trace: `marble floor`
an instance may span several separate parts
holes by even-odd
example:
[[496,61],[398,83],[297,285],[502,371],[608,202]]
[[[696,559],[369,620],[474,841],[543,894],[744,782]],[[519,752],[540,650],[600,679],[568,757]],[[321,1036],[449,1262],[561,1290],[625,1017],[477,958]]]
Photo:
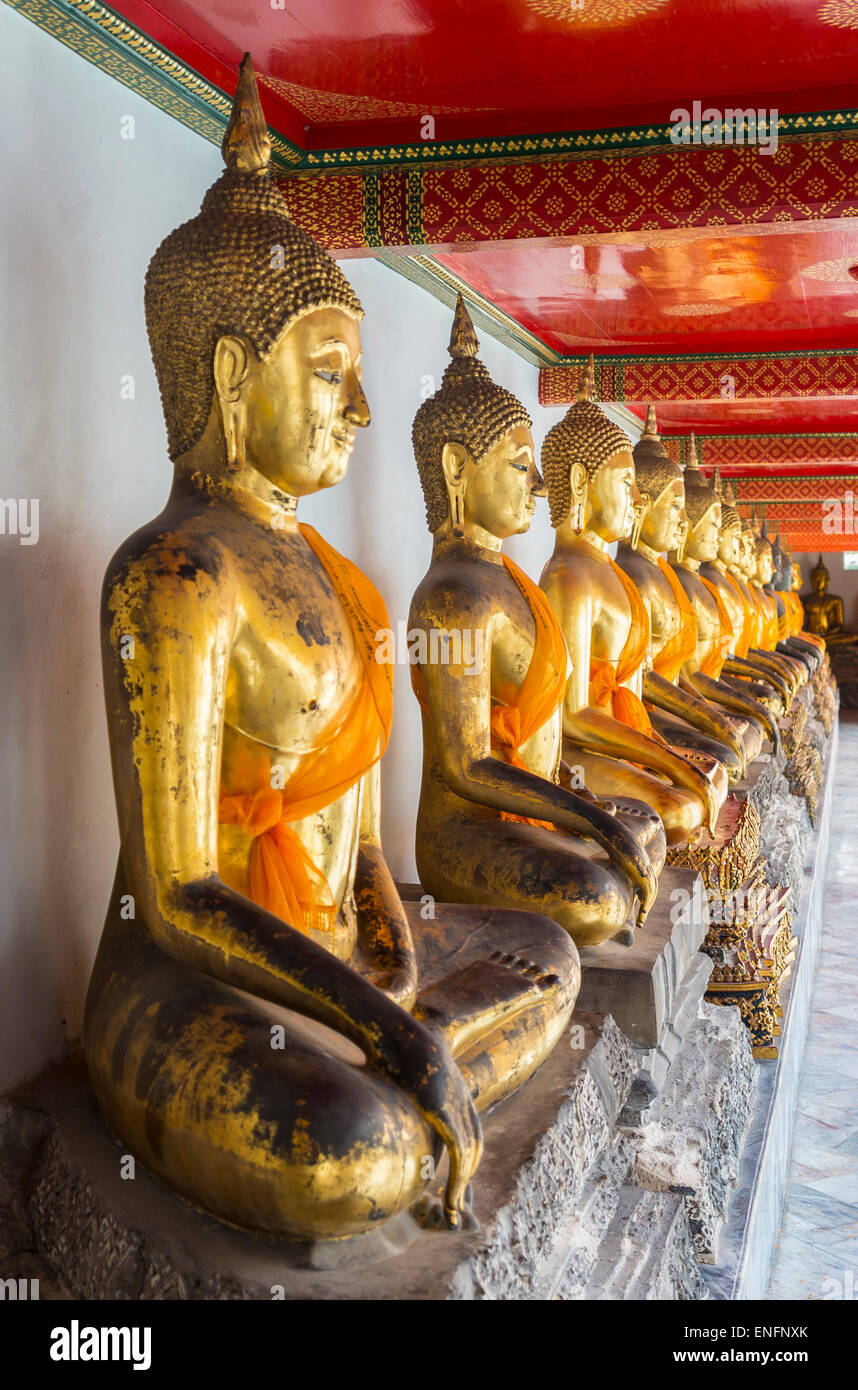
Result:
[[769,1299],[858,1298],[858,949],[858,712],[842,712],[821,952],[814,990],[807,1048],[800,1082],[795,1127],[780,1233],[768,1295]]

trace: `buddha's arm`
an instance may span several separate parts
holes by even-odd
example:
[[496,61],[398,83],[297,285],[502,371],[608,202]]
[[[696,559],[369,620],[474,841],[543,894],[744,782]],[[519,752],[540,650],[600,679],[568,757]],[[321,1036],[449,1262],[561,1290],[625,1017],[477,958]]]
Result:
[[[184,546],[163,546],[106,579],[103,656],[124,869],[138,917],[165,953],[217,979],[321,1021],[355,1042],[366,1052],[368,1064],[400,1086],[449,1147],[451,1164],[447,1203],[451,1222],[463,1204],[465,1187],[479,1160],[480,1126],[461,1075],[442,1042],[360,974],[298,930],[225,885],[219,877],[217,848],[220,757],[226,684],[237,606],[229,562]],[[134,658],[122,661],[122,637],[134,639]]]
[[832,596],[830,600],[829,617],[829,629],[842,628],[845,626],[845,619],[843,601],[841,597],[837,596]]
[[[589,705],[589,682],[591,627],[590,597],[585,586],[578,586],[575,590],[564,593],[562,605],[552,604],[560,617],[572,661],[572,669],[567,681],[563,711],[563,736],[595,752],[634,762],[664,775],[674,784],[698,797],[706,808],[709,824],[714,827],[719,808],[714,787],[698,769],[677,754],[666,744],[622,723],[604,711]],[[550,587],[546,587],[547,595],[552,598]]]
[[490,728],[491,696],[490,653],[477,674],[468,674],[464,665],[429,663],[422,667],[427,702],[433,727],[437,731],[436,744],[441,771],[448,789],[465,800],[532,819],[551,822],[564,830],[593,838],[605,851],[613,863],[627,875],[640,896],[642,922],[656,896],[658,884],[647,855],[623,825],[599,805],[527,769],[510,764],[492,755]]
[[[768,709],[750,695],[740,694],[720,680],[704,675],[697,664],[697,659],[694,655],[684,666],[679,679],[689,689],[707,700],[716,702],[728,710],[757,719],[766,731],[776,750],[781,742],[776,719]],[[728,668],[726,661],[722,670]]]
[[363,777],[360,840],[354,889],[358,916],[359,940],[370,962],[362,972],[390,998],[410,1011],[416,999],[418,976],[416,957],[410,930],[394,880],[382,852],[380,834],[380,761]]
[[695,691],[670,682],[650,669],[643,675],[643,696],[657,707],[684,720],[694,728],[724,743],[735,752],[744,766],[744,745],[730,719],[708,700]]

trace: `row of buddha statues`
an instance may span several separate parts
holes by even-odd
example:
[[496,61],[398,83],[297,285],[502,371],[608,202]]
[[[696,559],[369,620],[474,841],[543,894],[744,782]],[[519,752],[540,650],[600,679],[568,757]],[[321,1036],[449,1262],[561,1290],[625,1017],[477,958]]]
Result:
[[[574,404],[546,436],[538,469],[529,413],[482,365],[472,322],[459,299],[441,388],[417,410],[412,439],[431,538],[431,562],[411,601],[410,630],[480,633],[485,659],[476,673],[455,656],[411,667],[424,738],[415,852],[422,887],[436,904],[430,918],[401,897],[380,844],[380,764],[393,719],[391,666],[377,660],[377,635],[390,627],[383,599],[365,575],[297,516],[299,498],[338,484],[370,412],[361,382],[361,304],[334,260],[290,220],[268,170],[270,144],[249,59],[245,59],[223,148],[226,170],[205,196],[200,213],[168,236],[148,265],[145,315],[175,475],[166,508],[120,546],[105,575],[102,604],[103,668],[121,849],[115,884],[88,992],[83,1047],[105,1124],[151,1174],[197,1207],[239,1227],[305,1241],[356,1236],[409,1209],[425,1224],[464,1228],[472,1221],[469,1190],[481,1156],[480,1114],[530,1078],[567,1028],[580,985],[579,948],[631,943],[653,907],[670,847],[711,838],[729,790],[779,732],[778,720],[823,658],[824,642],[804,632],[788,557],[739,517],[729,488],[668,456],[652,413],[636,446],[596,403],[586,368]],[[537,586],[504,552],[546,495],[556,542]],[[442,1185],[430,1181],[447,1152]]]

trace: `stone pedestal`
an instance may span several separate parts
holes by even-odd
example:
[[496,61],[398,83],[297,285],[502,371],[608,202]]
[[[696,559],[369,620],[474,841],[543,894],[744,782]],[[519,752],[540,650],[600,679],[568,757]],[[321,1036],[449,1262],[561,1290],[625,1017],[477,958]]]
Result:
[[569,1031],[534,1077],[484,1118],[485,1153],[474,1184],[474,1207],[480,1229],[460,1233],[421,1230],[407,1213],[370,1236],[342,1242],[292,1246],[229,1228],[191,1208],[137,1168],[135,1177],[123,1179],[121,1151],[102,1126],[81,1060],[47,1074],[0,1110],[0,1223],[3,1267],[9,1277],[39,1277],[57,1295],[96,1299],[579,1299],[607,1297],[692,1298],[706,1296],[692,1249],[692,1226],[685,1192],[641,1187],[635,1175],[637,1142],[616,1124],[638,1069],[629,1045],[612,1020],[577,1012]]
[[578,1007],[611,1015],[631,1043],[638,1071],[627,1101],[624,1118],[639,1124],[664,1084],[669,1069],[697,1016],[712,968],[712,961],[699,951],[706,934],[705,897],[700,876],[687,869],[664,868],[660,880],[658,897],[644,928],[636,931],[634,944],[628,948],[612,942],[581,950],[582,981]]

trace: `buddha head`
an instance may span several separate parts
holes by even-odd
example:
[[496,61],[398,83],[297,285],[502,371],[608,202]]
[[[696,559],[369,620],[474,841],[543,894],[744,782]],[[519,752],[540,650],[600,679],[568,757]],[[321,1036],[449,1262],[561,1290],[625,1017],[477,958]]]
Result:
[[736,506],[732,485],[728,480],[722,491],[721,514],[721,524],[718,547],[718,559],[727,566],[733,566],[737,564],[742,531],[740,518]]
[[644,432],[633,450],[637,488],[642,500],[640,523],[631,541],[635,546],[638,539],[653,551],[659,554],[675,551],[681,539],[685,501],[685,490],[681,466],[669,457],[658,433],[654,405],[648,407]]
[[781,544],[780,533],[778,533],[772,545],[773,581],[774,587],[778,590],[784,590],[787,586],[786,573],[787,557]]
[[718,554],[721,523],[721,489],[717,468],[709,480],[700,470],[697,456],[695,439],[692,433],[689,444],[689,461],[684,472],[685,491],[689,528],[685,544],[685,557],[700,563],[712,562]]
[[480,531],[502,540],[529,529],[537,497],[546,495],[544,485],[536,467],[530,417],[522,404],[509,392],[495,383],[478,357],[479,342],[463,300],[459,294],[449,347],[451,359],[438,391],[422,403],[413,421],[412,440],[425,500],[428,526],[433,535],[469,536],[479,542]]
[[754,576],[756,569],[756,559],[755,548],[756,534],[751,521],[744,516],[741,520],[741,530],[738,551],[738,567],[746,580]]
[[756,572],[754,576],[760,584],[767,585],[771,583],[774,575],[774,566],[771,542],[766,535],[759,535],[755,541]]
[[830,573],[819,554],[817,563],[813,568],[810,576],[812,588],[817,595],[824,596],[826,593],[830,584]]
[[799,562],[793,560],[791,566],[791,577],[790,588],[795,592],[799,592],[802,587],[802,579],[801,570]]
[[200,213],[168,236],[151,259],[146,276],[145,305],[148,334],[166,420],[169,454],[176,464],[192,473],[232,472],[251,484],[261,476],[287,500],[336,484],[345,473],[357,430],[370,422],[360,377],[360,303],[338,266],[316,242],[289,219],[282,196],[269,177],[270,142],[249,56],[245,56],[222,149],[226,170],[204,197]]
[[635,519],[635,508],[640,502],[630,439],[592,400],[592,358],[582,372],[574,403],[563,418],[545,436],[542,453],[542,466],[548,493],[552,524],[556,528],[568,526],[576,533],[590,531],[608,543],[631,535]]

